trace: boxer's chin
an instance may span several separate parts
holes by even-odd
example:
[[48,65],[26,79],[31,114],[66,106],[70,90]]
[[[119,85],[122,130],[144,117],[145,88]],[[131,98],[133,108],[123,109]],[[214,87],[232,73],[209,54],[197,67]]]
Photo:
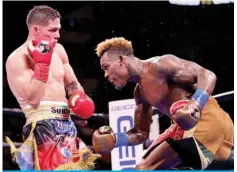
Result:
[[119,84],[114,84],[116,90],[122,90],[126,85],[126,83],[121,84],[123,83]]
[[123,87],[121,86],[115,86],[115,89],[121,91]]

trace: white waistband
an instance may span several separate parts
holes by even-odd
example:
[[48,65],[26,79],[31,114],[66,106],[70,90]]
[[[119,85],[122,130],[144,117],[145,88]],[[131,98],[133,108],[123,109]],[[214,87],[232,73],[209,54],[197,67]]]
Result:
[[[67,106],[69,105],[65,102],[61,101],[41,101],[39,105],[39,106],[42,105],[50,105],[48,106],[53,105],[58,105]],[[28,105],[23,108],[23,109],[32,108],[32,106],[30,105]]]
[[38,107],[36,108],[31,107],[33,106],[28,105],[21,110],[24,112],[26,119],[26,124],[27,124],[38,121],[48,119],[70,119],[70,110],[67,103],[66,102],[52,101],[41,101]]

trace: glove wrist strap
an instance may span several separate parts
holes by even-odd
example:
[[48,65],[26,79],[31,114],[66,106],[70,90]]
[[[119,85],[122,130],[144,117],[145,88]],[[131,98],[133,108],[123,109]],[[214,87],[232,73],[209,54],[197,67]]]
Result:
[[37,79],[38,80],[46,83],[48,79],[49,65],[50,64],[36,63],[34,67],[34,71],[33,78]]
[[124,146],[128,145],[128,135],[125,133],[115,133],[116,142],[115,147]]
[[204,90],[200,89],[197,89],[195,93],[192,97],[193,100],[197,101],[200,105],[201,109],[203,109],[207,102],[209,98],[209,94]]

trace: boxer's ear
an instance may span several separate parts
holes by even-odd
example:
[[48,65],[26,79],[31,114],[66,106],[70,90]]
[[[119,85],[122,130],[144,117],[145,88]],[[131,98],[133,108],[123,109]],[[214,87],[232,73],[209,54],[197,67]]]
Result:
[[35,25],[32,26],[32,31],[34,36],[39,36],[39,26]]
[[126,60],[126,56],[120,55],[119,54],[120,66],[124,64]]

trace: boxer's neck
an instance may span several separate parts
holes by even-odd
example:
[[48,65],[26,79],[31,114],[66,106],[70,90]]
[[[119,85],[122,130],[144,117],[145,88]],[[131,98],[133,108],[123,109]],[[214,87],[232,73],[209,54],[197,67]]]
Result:
[[33,39],[33,37],[31,33],[29,33],[26,41],[27,42]]
[[141,76],[143,72],[143,64],[140,59],[139,59],[135,57],[131,58],[133,59],[128,59],[128,68],[127,66],[129,74],[128,82],[133,82],[138,83],[140,80]]

